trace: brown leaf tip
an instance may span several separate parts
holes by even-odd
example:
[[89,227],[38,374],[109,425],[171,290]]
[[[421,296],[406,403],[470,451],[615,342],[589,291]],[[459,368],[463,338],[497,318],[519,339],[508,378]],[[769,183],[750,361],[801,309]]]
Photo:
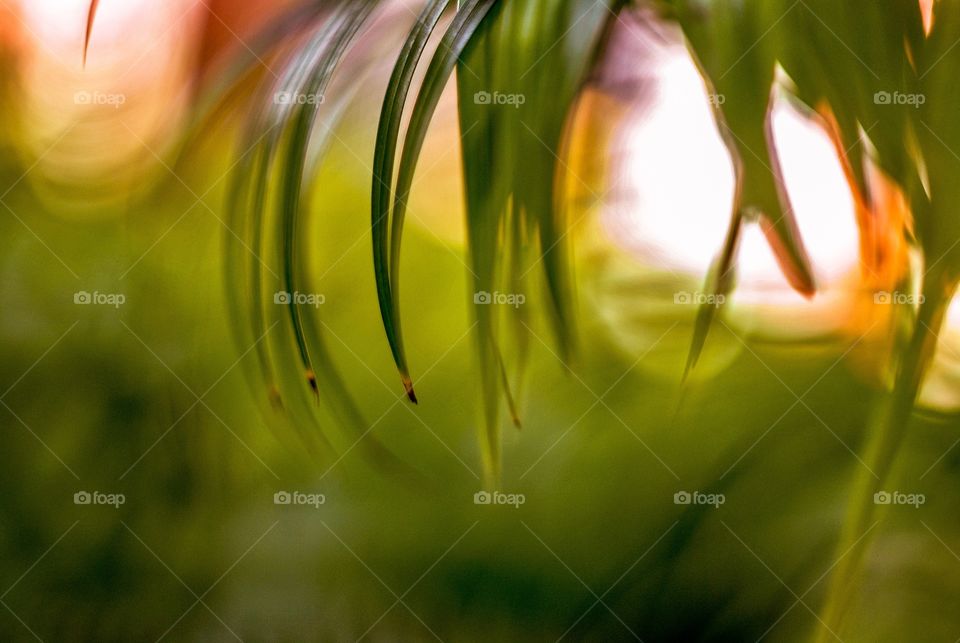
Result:
[[314,394],[316,400],[319,401],[319,389],[316,376],[312,369],[308,369],[305,374],[310,387]]
[[89,7],[83,49],[83,66],[86,66],[88,51],[94,23],[99,3],[99,0],[92,0]]
[[268,392],[268,398],[272,406],[277,410],[283,410],[283,404],[281,395],[279,389],[274,385],[270,385]]
[[418,400],[413,387],[412,381],[410,377],[406,375],[402,375],[402,380],[407,396],[412,403],[418,404]]

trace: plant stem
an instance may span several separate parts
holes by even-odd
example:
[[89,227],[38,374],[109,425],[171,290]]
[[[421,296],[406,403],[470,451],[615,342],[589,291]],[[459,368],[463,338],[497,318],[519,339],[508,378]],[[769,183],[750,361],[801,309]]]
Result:
[[837,638],[842,619],[853,595],[852,586],[861,568],[877,508],[872,495],[880,490],[888,479],[891,469],[904,438],[917,395],[935,351],[939,331],[943,323],[946,310],[956,283],[939,272],[924,279],[923,298],[909,343],[900,358],[893,390],[869,435],[862,463],[856,472],[834,558],[835,564],[825,602],[816,626],[814,642],[823,643]]

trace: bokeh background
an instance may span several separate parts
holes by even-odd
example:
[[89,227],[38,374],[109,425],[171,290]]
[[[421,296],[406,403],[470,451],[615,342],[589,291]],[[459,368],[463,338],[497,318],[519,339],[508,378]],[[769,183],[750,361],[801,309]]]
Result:
[[[577,115],[580,150],[568,168],[580,179],[569,198],[576,217],[579,351],[569,367],[558,358],[539,310],[540,292],[529,292],[530,360],[519,397],[523,428],[505,430],[502,491],[525,498],[519,507],[474,504],[480,481],[478,388],[464,255],[455,105],[452,84],[429,136],[413,199],[404,255],[406,329],[421,404],[411,407],[399,389],[377,309],[369,233],[370,170],[377,115],[390,62],[375,65],[350,103],[312,187],[314,272],[331,351],[368,429],[415,474],[392,474],[350,447],[331,459],[312,448],[315,436],[338,418],[322,400],[307,423],[270,408],[250,371],[251,347],[235,343],[226,306],[222,247],[230,234],[224,196],[237,149],[243,91],[226,99],[228,107],[191,132],[200,89],[281,5],[259,2],[102,2],[86,68],[81,62],[86,2],[0,2],[0,428],[0,639],[12,641],[542,641],[796,641],[813,632],[846,498],[868,422],[877,411],[892,332],[887,313],[859,275],[857,229],[850,199],[821,128],[785,103],[779,135],[792,158],[799,217],[827,291],[810,303],[791,293],[759,234],[745,240],[746,273],[728,314],[712,331],[702,367],[686,388],[679,384],[696,308],[677,301],[677,292],[697,292],[724,227],[731,172],[707,119],[709,98],[672,32],[657,34],[636,95],[611,98],[591,88]],[[937,366],[898,460],[894,489],[924,496],[922,506],[891,506],[877,521],[841,637],[845,641],[956,641],[959,636],[960,545],[956,347],[944,333]],[[278,491],[324,495],[320,506],[275,504]],[[123,494],[120,506],[75,504],[81,492]],[[722,494],[722,505],[677,504],[676,493]],[[398,47],[411,17],[399,6],[399,28],[382,27]],[[77,303],[78,293],[110,297],[123,303]],[[656,164],[639,150],[660,150]]]

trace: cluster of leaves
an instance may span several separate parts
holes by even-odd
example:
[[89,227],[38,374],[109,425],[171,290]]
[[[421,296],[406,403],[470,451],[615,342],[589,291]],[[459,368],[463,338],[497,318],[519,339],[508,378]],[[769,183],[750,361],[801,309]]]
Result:
[[[403,106],[414,68],[447,1],[428,3],[404,47],[389,84],[381,117],[374,170],[372,219],[375,267],[381,311],[394,357],[409,394],[414,400],[400,327],[399,296],[399,255],[404,213],[420,149],[432,114],[450,73],[456,67],[470,262],[475,292],[494,292],[502,283],[511,292],[523,292],[524,265],[533,247],[539,247],[558,344],[564,356],[572,349],[571,294],[564,214],[555,197],[568,116],[609,22],[617,17],[620,2],[569,1],[546,3],[530,0],[463,2],[443,37],[429,65],[413,109],[403,145],[392,209],[390,205],[393,165]],[[501,387],[516,425],[519,420],[498,342],[498,313],[492,306],[474,306],[483,392],[484,428],[480,439],[485,468],[490,480],[499,475]],[[475,97],[498,94],[515,97],[515,109],[501,109]],[[513,312],[521,338],[527,329],[521,313]]]
[[[565,0],[560,2],[476,0],[428,0],[413,21],[385,90],[373,159],[371,210],[374,273],[386,337],[409,399],[417,401],[401,331],[400,290],[400,252],[405,213],[424,140],[442,93],[456,70],[470,263],[475,290],[524,292],[530,265],[541,264],[551,319],[560,353],[568,356],[572,350],[572,283],[564,212],[557,200],[568,118],[609,26],[624,5],[618,0]],[[242,346],[255,346],[257,379],[265,382],[271,403],[290,412],[295,426],[310,426],[312,415],[305,390],[332,400],[350,437],[317,436],[319,448],[341,451],[365,426],[339,375],[324,341],[323,325],[313,308],[308,316],[295,298],[288,301],[281,316],[272,300],[274,291],[307,292],[310,278],[305,241],[310,216],[305,197],[333,130],[353,94],[339,90],[333,100],[276,101],[275,96],[322,96],[337,72],[351,75],[350,91],[359,91],[365,65],[373,64],[358,45],[362,31],[391,6],[374,0],[340,0],[299,6],[296,22],[283,15],[256,39],[261,54],[280,70],[276,78],[265,78],[253,93],[229,196],[226,264],[232,313]],[[504,399],[517,426],[519,419],[500,345],[500,316],[510,314],[521,351],[526,344],[526,319],[522,311],[499,312],[498,306],[474,306],[484,416],[479,441],[488,484],[498,479],[500,458],[500,419]],[[251,71],[249,56],[232,68],[213,94],[227,90]],[[485,93],[523,96],[519,105],[506,109],[474,98]],[[262,341],[274,324],[281,324],[293,335],[293,351],[284,342]],[[382,459],[389,457],[369,436],[356,442]]]
[[[881,219],[878,203],[865,176],[865,162],[873,163],[902,191],[913,217],[902,232],[914,241],[923,258],[922,305],[911,316],[912,335],[898,347],[895,383],[876,426],[871,426],[865,458],[872,472],[858,474],[850,499],[838,551],[845,552],[865,531],[872,512],[868,499],[889,474],[926,371],[932,359],[945,312],[960,279],[960,219],[954,211],[960,192],[956,178],[960,133],[956,117],[960,96],[955,79],[960,71],[960,1],[937,0],[926,24],[918,0],[837,3],[829,0],[717,0],[709,2],[674,0],[668,3],[672,15],[679,21],[708,80],[724,99],[716,110],[735,162],[738,187],[729,235],[707,285],[718,292],[732,287],[737,242],[745,219],[757,215],[791,284],[802,293],[811,295],[815,287],[812,270],[798,234],[770,135],[770,98],[780,69],[795,100],[820,113],[832,128],[857,197],[866,205],[869,217]],[[818,638],[825,641],[838,625],[861,554],[845,557],[835,570]],[[694,364],[705,339],[714,310],[705,308],[699,316],[688,368]]]
[[[954,178],[960,145],[960,87],[955,81],[960,68],[960,0],[937,0],[932,21],[926,25],[918,0],[839,2],[832,0],[649,0],[648,4],[681,26],[710,91],[724,99],[715,103],[717,121],[734,161],[737,188],[729,229],[707,280],[707,290],[724,295],[733,288],[738,242],[746,222],[758,220],[791,286],[808,297],[816,292],[814,272],[794,217],[771,134],[771,109],[777,92],[785,92],[829,124],[857,198],[869,213],[877,205],[864,169],[869,161],[900,188],[913,214],[904,233],[914,240],[925,261],[922,289],[925,299],[914,319],[912,336],[899,348],[897,374],[888,409],[872,432],[866,458],[882,482],[889,471],[933,351],[946,308],[960,280],[960,220],[952,210],[960,197],[960,184]],[[562,355],[573,351],[573,293],[563,205],[558,201],[568,118],[612,22],[629,4],[624,0],[427,0],[411,27],[387,85],[377,133],[371,192],[371,228],[378,299],[387,338],[407,396],[417,401],[400,323],[400,252],[406,207],[426,133],[443,91],[456,70],[470,265],[475,291],[522,290],[525,263],[542,263],[550,317]],[[267,31],[262,43],[283,70],[254,94],[231,195],[232,230],[227,258],[234,314],[245,346],[255,344],[259,368],[274,403],[307,414],[311,409],[295,395],[280,397],[286,387],[330,392],[347,418],[360,415],[346,395],[318,325],[291,299],[282,318],[266,303],[269,282],[288,292],[300,292],[310,276],[303,260],[304,193],[347,96],[326,103],[277,103],[276,94],[321,95],[341,66],[363,27],[387,5],[376,0],[337,0],[300,6],[296,25]],[[483,305],[474,307],[484,415],[480,444],[488,480],[495,481],[499,471],[501,401],[519,422],[500,348],[502,312]],[[863,507],[875,481],[860,479],[853,493],[840,547],[858,536],[870,512]],[[823,627],[835,626],[857,559],[850,555],[836,571]],[[698,316],[687,368],[694,368],[717,308],[705,305]],[[295,350],[260,341],[273,323],[282,323],[293,333]],[[496,109],[473,97],[493,91],[525,98],[516,109]],[[260,256],[274,257],[282,270],[271,282]],[[519,338],[527,327],[521,313],[511,313]],[[299,376],[289,381],[289,361],[299,362]],[[87,40],[96,10],[95,0],[90,7]],[[415,88],[415,74],[425,66],[422,82]]]

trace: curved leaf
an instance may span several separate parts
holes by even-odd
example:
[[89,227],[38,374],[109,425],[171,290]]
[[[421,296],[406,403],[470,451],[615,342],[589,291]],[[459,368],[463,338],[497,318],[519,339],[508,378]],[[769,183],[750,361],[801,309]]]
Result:
[[88,12],[84,41],[82,60],[84,66],[86,65],[89,43],[91,38],[93,26],[98,8],[99,4],[99,0],[91,0]]
[[[282,280],[287,293],[299,293],[299,282],[295,269],[299,255],[296,240],[299,214],[301,207],[301,190],[308,146],[318,105],[298,105],[295,100],[292,128],[289,134],[286,161],[282,166],[280,175],[281,195],[279,204],[281,225],[281,255],[283,259],[283,273]],[[346,12],[334,23],[331,40],[327,45],[326,50],[310,71],[310,76],[297,91],[306,96],[322,96],[336,68],[350,43],[375,6],[373,1],[357,3],[355,8]],[[294,296],[288,297],[287,304],[298,350],[305,372],[305,376],[315,396],[319,398],[318,384],[306,339],[300,305]]]
[[441,16],[453,0],[430,0],[419,16],[400,53],[387,87],[379,122],[374,157],[371,202],[371,224],[374,268],[380,311],[389,345],[409,399],[416,404],[417,400],[409,374],[400,325],[398,300],[392,293],[388,255],[390,204],[395,155],[404,108],[418,63]]

